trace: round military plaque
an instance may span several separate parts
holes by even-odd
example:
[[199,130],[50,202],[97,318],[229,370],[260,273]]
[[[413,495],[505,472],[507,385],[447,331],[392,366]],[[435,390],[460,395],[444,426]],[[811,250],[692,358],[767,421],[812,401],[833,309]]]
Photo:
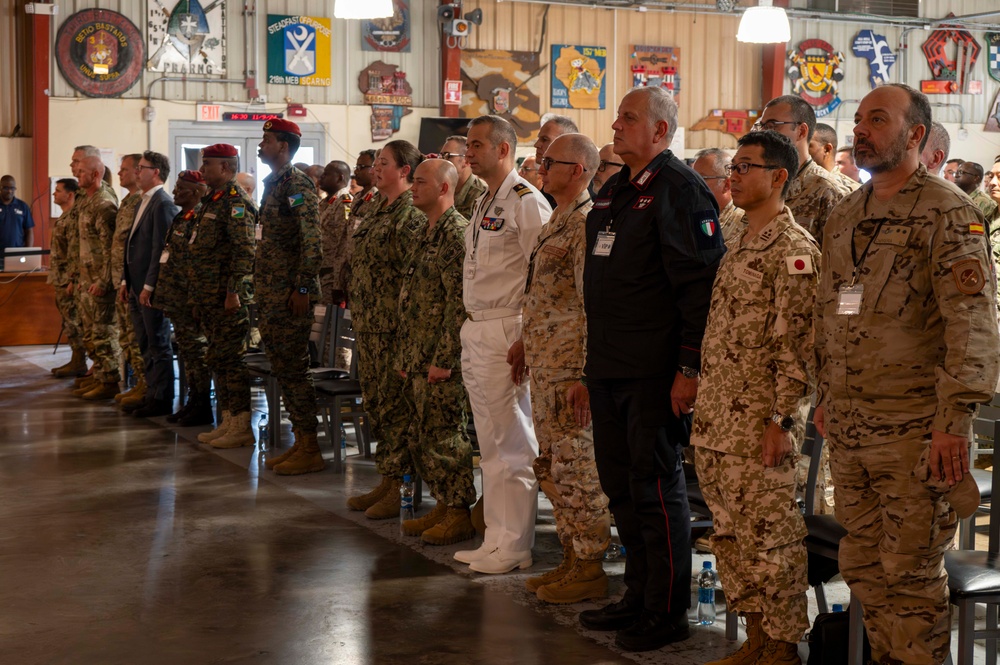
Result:
[[131,88],[139,78],[145,61],[144,45],[138,30],[130,20],[121,14],[113,11],[100,9],[87,9],[69,16],[59,29],[56,44],[56,55],[60,72],[73,88],[90,97],[117,97]]

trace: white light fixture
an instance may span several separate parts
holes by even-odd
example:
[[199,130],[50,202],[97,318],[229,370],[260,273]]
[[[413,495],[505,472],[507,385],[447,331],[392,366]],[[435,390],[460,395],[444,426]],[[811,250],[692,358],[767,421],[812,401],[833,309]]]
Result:
[[336,0],[334,11],[335,18],[344,19],[366,19],[387,18],[394,15],[393,0]]
[[746,9],[741,19],[736,39],[741,42],[758,43],[787,43],[790,39],[790,29],[788,19],[784,8],[772,6],[772,0],[759,0],[759,5]]

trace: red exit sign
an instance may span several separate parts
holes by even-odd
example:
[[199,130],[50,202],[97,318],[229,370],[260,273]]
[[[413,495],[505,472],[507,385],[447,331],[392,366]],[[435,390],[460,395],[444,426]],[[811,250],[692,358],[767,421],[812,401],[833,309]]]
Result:
[[197,104],[197,120],[200,122],[222,122],[222,115],[221,106],[216,104]]

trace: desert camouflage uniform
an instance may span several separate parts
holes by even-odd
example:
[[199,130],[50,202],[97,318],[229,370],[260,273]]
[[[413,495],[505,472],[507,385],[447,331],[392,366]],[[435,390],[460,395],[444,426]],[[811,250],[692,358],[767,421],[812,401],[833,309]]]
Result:
[[74,294],[66,294],[66,287],[70,280],[69,274],[71,262],[74,266],[78,260],[78,253],[76,257],[69,255],[70,234],[78,235],[77,221],[78,207],[81,202],[82,190],[79,190],[75,204],[53,221],[50,243],[50,266],[47,281],[54,286],[56,306],[62,316],[63,329],[66,333],[68,344],[74,352],[85,352],[81,324]]
[[[322,261],[322,252],[319,225],[319,202],[312,179],[289,162],[265,178],[260,221],[262,236],[257,248],[254,274],[259,316],[259,326],[272,373],[279,383],[293,428],[303,433],[315,433],[317,429],[317,406],[312,376],[309,371],[309,337],[314,319],[313,308],[319,297],[319,273]],[[288,303],[290,294],[308,293],[309,305],[304,315],[293,314]]]
[[[942,495],[915,480],[914,467],[930,443],[932,430],[970,437],[977,404],[992,399],[998,378],[996,295],[981,211],[951,186],[921,166],[887,204],[875,199],[869,182],[837,207],[828,224],[817,304],[816,347],[819,351],[819,405],[824,407],[835,490],[837,519],[849,532],[840,542],[840,572],[862,604],[874,658],[915,665],[941,664],[948,654],[950,631],[949,594],[943,556],[956,531],[956,515]],[[839,292],[853,278],[852,239],[861,264],[856,277],[863,290],[859,315],[838,315]]]
[[788,191],[785,202],[797,223],[808,231],[821,247],[823,240],[823,229],[831,210],[849,191],[846,186],[840,184],[833,175],[809,159],[799,170]]
[[[236,415],[250,410],[250,380],[245,358],[249,328],[248,302],[253,298],[254,229],[257,216],[257,206],[234,179],[202,198],[201,207],[193,222],[188,242],[185,274],[188,291],[187,307],[200,331],[208,340],[206,362],[216,377],[216,398],[222,409]],[[241,306],[233,313],[225,313],[224,304],[227,292],[237,293]]]
[[[117,297],[117,275],[113,275],[111,254],[117,208],[115,200],[103,187],[94,194],[86,196],[78,211],[79,272],[74,291],[77,295],[77,305],[80,313],[86,346],[95,363],[94,377],[103,383],[116,383],[120,381],[118,332],[115,323],[115,301]],[[103,296],[94,296],[87,291],[93,284],[105,291]]]
[[532,465],[542,490],[552,503],[558,537],[564,548],[571,548],[580,560],[600,560],[610,541],[610,517],[607,498],[601,488],[594,456],[593,428],[578,426],[572,407],[567,402],[567,391],[582,378],[586,353],[586,323],[583,305],[583,273],[586,248],[586,218],[592,207],[590,194],[586,190],[565,208],[557,207],[542,230],[532,255],[524,304],[522,339],[532,384],[530,398],[539,454]]
[[737,207],[731,200],[724,209],[719,213],[719,220],[724,240],[728,246],[729,242],[735,238],[738,240],[746,228],[746,223],[743,210]]
[[354,225],[349,221],[352,200],[349,189],[345,187],[319,204],[320,228],[322,243],[322,262],[320,273],[321,296],[320,301],[326,304],[337,304],[332,301],[331,294],[335,291],[346,291],[344,276],[345,266],[349,260],[347,249]]
[[426,226],[426,216],[412,205],[412,193],[406,191],[389,204],[382,196],[380,208],[366,212],[353,236],[354,250],[352,258],[351,309],[357,349],[359,374],[365,405],[378,446],[375,453],[376,468],[382,476],[398,479],[412,471],[412,463],[404,440],[411,415],[403,398],[404,382],[396,370],[397,341],[396,335],[402,279],[411,248],[416,245]]
[[479,197],[488,190],[488,186],[482,179],[475,175],[471,175],[464,184],[458,188],[454,198],[455,208],[464,218],[468,219],[471,217],[474,206]]
[[[756,235],[732,241],[717,273],[702,351],[701,376],[691,435],[700,486],[713,516],[714,532],[711,541],[729,608],[740,613],[763,613],[764,631],[775,640],[797,643],[808,628],[806,527],[796,499],[796,461],[803,441],[815,376],[812,324],[818,278],[819,251],[811,236],[795,222],[787,207]],[[774,412],[795,417],[793,452],[778,467],[764,468],[761,441]]]
[[[462,296],[464,245],[464,234],[468,221],[452,207],[445,211],[433,227],[416,235],[408,265],[402,277],[399,299],[398,353],[395,366],[407,372],[404,395],[412,411],[411,422],[406,437],[410,461],[422,479],[427,482],[435,499],[451,507],[468,507],[477,499],[473,482],[472,447],[467,433],[468,415],[466,409],[467,398],[461,376],[461,327],[466,317]],[[453,372],[448,380],[432,384],[427,382],[427,372],[431,365]]]
[[[121,201],[116,218],[114,235],[111,253],[112,276],[116,277],[122,274],[126,248],[137,211],[142,200],[141,190],[128,195]],[[129,304],[116,297],[115,306],[118,328],[118,340],[137,380],[145,375],[143,360],[129,310]]]
[[855,191],[860,188],[861,183],[847,176],[840,171],[836,169],[830,172],[838,184],[849,193]]
[[187,296],[188,284],[189,240],[200,210],[200,203],[192,210],[180,212],[174,219],[165,240],[164,250],[167,254],[167,261],[161,265],[157,280],[155,304],[163,310],[173,325],[178,354],[183,362],[183,368],[193,394],[208,395],[211,387],[211,373],[206,362],[208,340],[200,330]]

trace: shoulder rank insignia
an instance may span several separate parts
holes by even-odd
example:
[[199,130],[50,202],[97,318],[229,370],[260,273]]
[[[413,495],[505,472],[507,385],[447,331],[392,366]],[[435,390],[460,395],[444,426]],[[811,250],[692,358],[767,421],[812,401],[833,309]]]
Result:
[[211,201],[217,201],[222,198],[224,194],[224,190],[221,190],[217,192],[212,196]]
[[231,217],[239,219],[244,218],[245,214],[245,206],[239,205],[241,206],[232,206],[231,213]]
[[304,194],[300,192],[288,197],[287,198],[290,207],[294,208],[304,204]]
[[238,192],[236,188],[234,187],[232,187],[229,193],[230,196],[238,196]]
[[531,193],[531,189],[526,185],[522,183],[516,183],[511,189],[521,198]]

